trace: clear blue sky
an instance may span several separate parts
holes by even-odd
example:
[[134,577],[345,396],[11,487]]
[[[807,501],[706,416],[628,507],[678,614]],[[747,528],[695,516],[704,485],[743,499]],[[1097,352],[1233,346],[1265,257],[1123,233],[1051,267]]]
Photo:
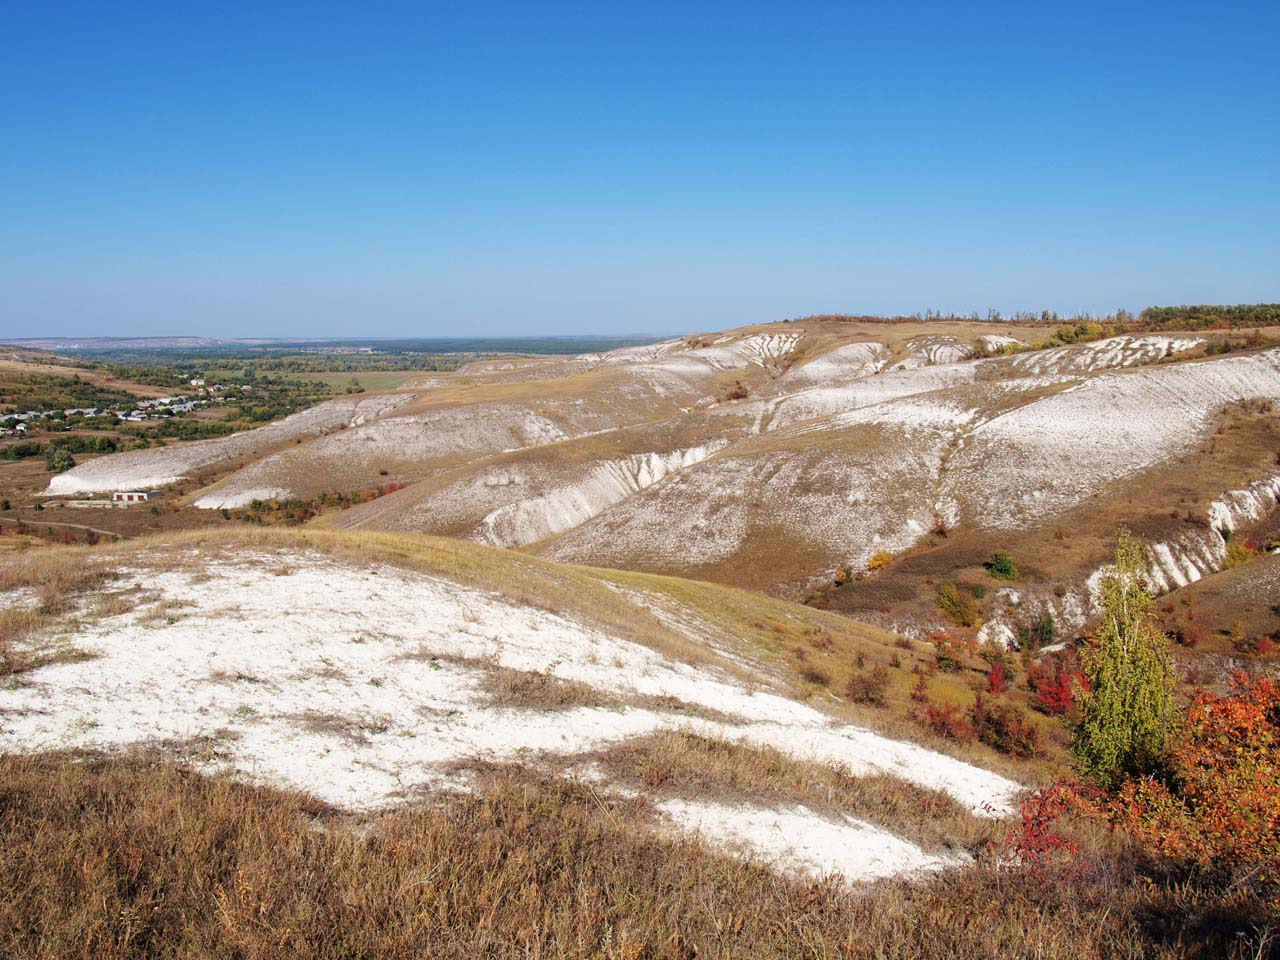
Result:
[[1151,303],[1280,301],[1280,3],[720,3],[252,2],[0,0],[0,335],[430,335],[685,331],[820,312],[1138,308]]

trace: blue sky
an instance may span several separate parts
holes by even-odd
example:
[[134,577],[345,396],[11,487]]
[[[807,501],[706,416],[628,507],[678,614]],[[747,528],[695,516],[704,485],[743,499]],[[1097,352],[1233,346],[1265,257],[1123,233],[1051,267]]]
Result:
[[163,3],[0,0],[0,335],[443,335],[687,331],[821,312],[1097,310],[1162,303],[1280,301],[1280,3],[527,3]]

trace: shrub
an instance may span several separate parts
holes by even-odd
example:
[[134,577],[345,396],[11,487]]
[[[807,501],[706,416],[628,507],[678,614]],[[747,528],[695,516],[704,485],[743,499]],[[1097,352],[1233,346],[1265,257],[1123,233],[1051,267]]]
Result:
[[1079,665],[1078,659],[1074,652],[1069,651],[1062,654],[1045,657],[1027,667],[1028,683],[1034,694],[1034,705],[1049,715],[1058,715],[1070,710],[1088,686],[1088,681]]
[[830,683],[830,677],[825,671],[818,667],[811,664],[806,664],[799,668],[799,675],[804,682],[815,685],[826,686]]
[[973,627],[979,623],[979,614],[976,602],[972,595],[957,588],[955,584],[948,582],[940,586],[937,596],[937,605],[945,616],[953,622],[962,627]]
[[987,676],[987,692],[993,694],[998,695],[1004,692],[1007,686],[1007,675],[1004,663],[1000,660],[995,660],[992,664]]
[[1103,613],[1097,637],[1085,656],[1084,667],[1090,690],[1082,699],[1080,722],[1071,743],[1083,774],[1105,786],[1125,777],[1148,775],[1155,769],[1174,720],[1172,689],[1174,681],[1164,636],[1152,623],[1150,613],[1152,598],[1144,582],[1146,553],[1122,528],[1118,536],[1113,563],[1105,571],[1101,583]]
[[930,635],[929,640],[934,645],[935,653],[935,665],[938,670],[945,672],[956,672],[962,670],[964,666],[963,653],[960,641],[945,632],[940,631]]
[[1163,781],[1146,778],[1131,779],[1118,790],[1110,805],[1110,814],[1140,838],[1166,854],[1205,863],[1250,864],[1271,859],[1271,878],[1280,879],[1280,696],[1280,687],[1272,678],[1234,673],[1227,696],[1219,696],[1203,691],[1193,692],[1183,727],[1166,756],[1171,775]]
[[1237,652],[1248,655],[1268,656],[1273,652],[1275,645],[1275,637],[1271,635],[1243,635],[1233,643],[1233,647]]
[[1025,795],[1019,805],[1018,820],[1007,829],[1004,839],[1004,847],[1019,864],[1040,865],[1063,856],[1070,857],[1079,852],[1079,844],[1058,830],[1058,821],[1064,814],[1078,805],[1078,787],[1073,784],[1060,782]]
[[1007,704],[991,705],[982,694],[978,693],[969,712],[969,717],[978,739],[992,748],[1016,758],[1032,758],[1040,755],[1043,751],[1039,729],[1017,708]]
[[927,677],[922,673],[918,675],[916,683],[914,684],[910,693],[910,699],[914,702],[922,704],[928,702]]
[[1017,567],[1009,554],[1004,551],[997,551],[992,553],[985,566],[990,576],[995,579],[1008,580],[1017,579],[1018,575]]
[[873,571],[885,568],[892,562],[892,556],[888,551],[882,550],[878,550],[873,554],[868,562],[868,569]]
[[959,708],[953,705],[929,703],[924,706],[921,716],[921,722],[932,732],[947,739],[960,743],[970,743],[976,741],[977,733],[971,721]]
[[1224,566],[1228,569],[1238,566],[1253,558],[1253,554],[1246,543],[1238,540],[1229,540],[1226,546],[1224,560]]
[[45,456],[46,469],[53,472],[63,472],[75,466],[75,460],[69,451],[63,447],[55,447],[51,446],[46,449]]
[[1019,640],[1025,650],[1034,651],[1055,643],[1057,639],[1057,632],[1056,623],[1051,610],[1045,609],[1037,619],[1028,624],[1020,624],[1017,629]]
[[878,666],[869,671],[859,671],[851,675],[846,685],[845,692],[849,699],[855,703],[883,706],[886,700],[886,693],[889,682],[889,672],[884,668]]

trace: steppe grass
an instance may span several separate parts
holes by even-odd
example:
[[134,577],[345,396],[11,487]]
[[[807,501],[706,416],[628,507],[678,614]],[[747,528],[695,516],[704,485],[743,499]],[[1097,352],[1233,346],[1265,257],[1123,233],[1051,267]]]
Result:
[[860,889],[782,874],[710,850],[692,837],[661,832],[641,802],[603,796],[586,784],[501,773],[479,792],[354,820],[297,795],[194,774],[153,755],[111,760],[48,754],[33,758],[0,757],[0,955],[40,960],[140,958],[434,958],[882,958],[963,957],[969,958],[1258,957],[1272,917],[1249,882],[1229,885],[1168,874],[1125,856],[1094,854],[1074,865],[1034,869],[982,863],[912,880],[885,881]]
[[482,673],[481,688],[487,696],[490,704],[494,706],[549,710],[568,709],[579,707],[601,707],[620,706],[620,702],[606,691],[587,684],[561,678],[549,673],[494,666]]
[[32,550],[8,558],[0,567],[0,596],[25,591],[30,595],[0,608],[0,678],[8,678],[54,663],[87,659],[92,655],[50,635],[79,598],[102,585],[110,576],[109,570],[92,560],[86,548],[67,547]]
[[659,732],[634,738],[599,753],[596,759],[611,781],[630,782],[654,790],[696,799],[718,797],[730,802],[751,801],[766,806],[802,804],[814,810],[844,814],[876,824],[927,849],[979,852],[997,836],[998,827],[991,820],[973,816],[960,802],[940,790],[932,790],[886,774],[856,776],[823,764],[800,760],[771,747],[751,745],[679,730]]

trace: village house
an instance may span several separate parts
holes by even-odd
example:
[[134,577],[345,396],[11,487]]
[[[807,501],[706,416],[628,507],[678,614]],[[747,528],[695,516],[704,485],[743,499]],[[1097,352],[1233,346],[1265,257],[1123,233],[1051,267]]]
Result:
[[118,491],[112,493],[112,501],[116,503],[121,503],[125,504],[139,502],[143,502],[160,497],[159,491]]

